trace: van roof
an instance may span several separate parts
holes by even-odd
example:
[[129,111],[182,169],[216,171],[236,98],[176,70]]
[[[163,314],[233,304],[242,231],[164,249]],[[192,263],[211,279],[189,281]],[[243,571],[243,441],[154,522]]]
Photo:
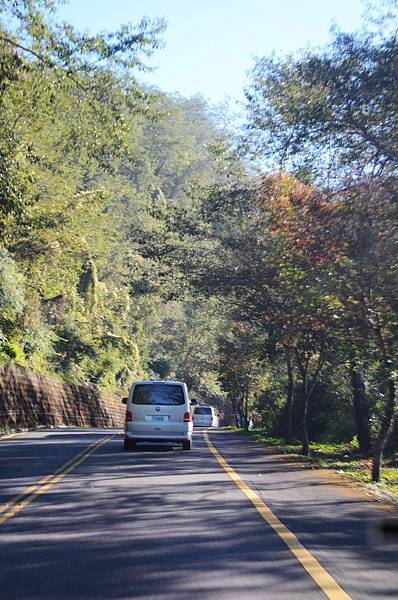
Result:
[[138,381],[134,382],[134,385],[140,384],[151,384],[160,383],[164,384],[181,385],[185,385],[185,383],[180,381],[168,380],[140,380],[142,381]]

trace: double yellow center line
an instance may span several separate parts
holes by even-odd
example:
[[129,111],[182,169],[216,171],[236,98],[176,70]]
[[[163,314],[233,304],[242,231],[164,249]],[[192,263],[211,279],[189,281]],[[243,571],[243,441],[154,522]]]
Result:
[[210,440],[206,430],[203,435],[209,449],[215,457],[218,462],[237,486],[247,497],[252,503],[265,522],[273,529],[295,557],[319,587],[330,600],[351,600],[350,596],[346,593],[316,559],[301,543],[295,535],[283,524],[262,499],[238,474],[228,463],[218,451]]
[[0,506],[0,525],[2,525],[22,510],[26,506],[32,502],[36,497],[44,493],[61,480],[89,456],[95,452],[99,448],[117,435],[115,434],[98,441],[86,448],[53,472],[45,476],[27,488],[4,504]]

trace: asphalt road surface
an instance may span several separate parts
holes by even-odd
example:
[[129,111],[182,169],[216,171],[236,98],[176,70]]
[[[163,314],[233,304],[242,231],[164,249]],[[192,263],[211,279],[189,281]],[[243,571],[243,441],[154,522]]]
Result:
[[127,454],[122,447],[122,437],[112,430],[63,429],[23,434],[0,442],[0,600],[128,599],[147,600],[234,599],[313,600],[327,597],[337,600],[393,599],[398,597],[398,552],[375,546],[367,535],[368,524],[386,514],[384,508],[364,494],[338,484],[337,478],[281,458],[249,441],[243,436],[225,431],[209,431],[210,447],[201,431],[195,431],[193,450],[189,452],[158,446],[140,446]]

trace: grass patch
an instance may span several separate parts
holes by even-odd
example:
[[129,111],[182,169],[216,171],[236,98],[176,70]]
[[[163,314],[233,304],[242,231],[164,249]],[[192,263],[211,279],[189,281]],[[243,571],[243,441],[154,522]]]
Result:
[[221,427],[221,429],[230,431],[236,433],[246,434],[247,432],[243,429],[235,426],[229,425],[227,426],[225,426]]
[[[343,475],[355,481],[367,484],[377,492],[389,492],[398,503],[398,456],[389,456],[383,461],[382,480],[376,484],[371,482],[371,459],[361,457],[357,444],[347,444],[317,443],[313,442],[310,447],[310,456],[301,458],[320,467],[334,470]],[[294,441],[290,444],[286,444],[282,438],[270,437],[264,430],[258,429],[250,432],[251,438],[263,444],[277,448],[282,454],[300,455],[301,445],[300,441]]]
[[277,447],[281,452],[285,454],[292,454],[296,455],[300,454],[301,444],[298,442],[288,444],[281,438],[267,436],[266,433],[261,430],[251,430],[250,435],[254,440],[265,444],[271,446]]
[[0,427],[0,436],[5,435],[7,435],[13,432],[14,431],[10,428],[4,427]]

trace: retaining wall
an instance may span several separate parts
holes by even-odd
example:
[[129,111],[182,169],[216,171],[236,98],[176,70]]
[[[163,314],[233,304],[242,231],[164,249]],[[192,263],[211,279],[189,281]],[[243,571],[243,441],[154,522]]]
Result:
[[68,384],[51,379],[18,366],[14,365],[0,368],[0,427],[7,428],[29,428],[39,425],[52,426],[113,427],[123,426],[125,413],[125,408],[119,397],[101,392],[94,387]]

